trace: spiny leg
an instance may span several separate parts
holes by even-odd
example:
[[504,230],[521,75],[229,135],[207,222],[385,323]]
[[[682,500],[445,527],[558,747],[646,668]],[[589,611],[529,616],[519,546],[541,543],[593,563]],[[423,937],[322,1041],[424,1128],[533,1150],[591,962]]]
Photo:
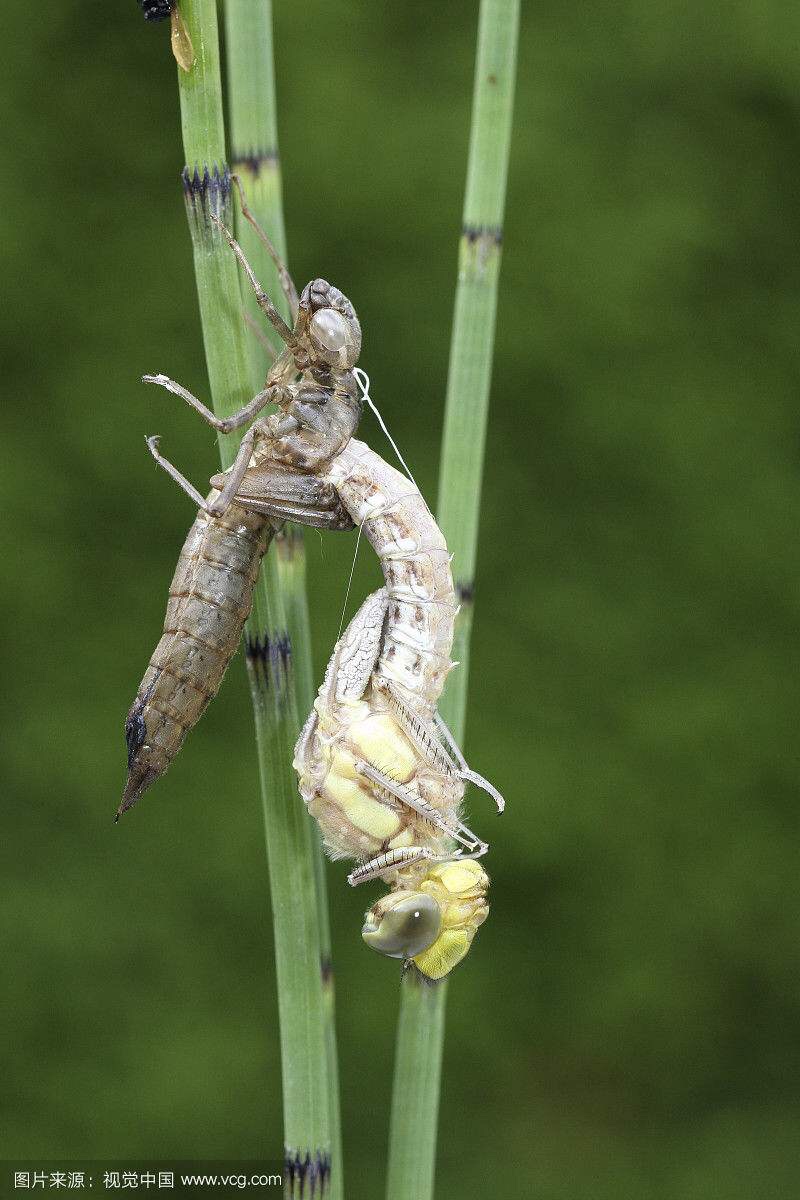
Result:
[[492,797],[495,801],[498,812],[503,813],[505,806],[505,799],[493,785],[481,775],[470,768],[467,763],[451,732],[440,714],[436,711],[434,718],[455,756],[460,768],[459,774],[464,781],[472,783]]
[[357,866],[347,877],[348,883],[354,887],[373,878],[379,877],[389,870],[396,870],[401,867],[411,866],[421,861],[435,861],[436,857],[430,850],[424,847],[404,847],[387,851]]
[[146,438],[146,443],[151,454],[157,463],[186,493],[201,510],[208,511],[207,501],[201,494],[181,473],[171,462],[162,456],[159,450],[160,436],[154,435]]
[[221,516],[231,504],[241,480],[247,469],[252,453],[252,447],[257,427],[252,427],[243,438],[233,464],[227,476],[227,481],[217,499],[210,504],[174,465],[161,454],[159,449],[160,437],[156,435],[146,439],[149,450],[156,461],[185,492],[199,508],[213,516]]
[[402,804],[418,813],[472,854],[485,854],[489,846],[484,843],[460,820],[453,823],[448,822],[436,809],[424,800],[412,794],[408,789],[363,760],[359,760],[355,763],[357,773],[368,779]]
[[[388,699],[390,708],[404,732],[419,750],[427,763],[444,774],[453,775],[480,788],[494,799],[500,813],[504,810],[505,802],[501,794],[482,776],[470,768],[448,728],[438,713],[434,714],[435,725],[414,713],[390,682],[381,679],[376,682],[376,686]],[[443,734],[448,746],[443,745],[437,734],[437,725],[439,731]]]
[[437,855],[425,847],[406,847],[387,851],[357,866],[347,877],[348,883],[354,887],[371,879],[382,876],[388,871],[408,867],[423,861],[432,863],[459,862],[480,858],[485,854],[488,847],[481,843],[479,849],[473,853],[464,853],[460,850],[450,854]]
[[277,270],[281,286],[290,308],[292,322],[296,321],[299,305],[298,292],[287,267],[283,262],[270,238],[247,206],[243,187],[240,177],[233,172],[230,177],[237,187],[242,215],[251,225],[268,252]]
[[283,389],[274,384],[267,387],[260,392],[242,408],[227,418],[219,418],[195,396],[177,382],[162,374],[156,375],[143,375],[142,381],[163,387],[189,404],[210,425],[221,432],[228,433],[247,423],[269,402],[277,399]]
[[420,716],[412,710],[398,691],[387,679],[377,677],[373,685],[387,700],[391,711],[401,728],[429,766],[445,775],[457,777],[459,773],[458,766],[440,740],[436,728],[432,722]]
[[261,286],[239,244],[224,224],[214,213],[210,214],[212,222],[217,225],[225,237],[237,258],[249,281],[254,292],[258,304],[282,339],[289,346],[295,344],[295,338],[293,332],[285,323],[267,294]]

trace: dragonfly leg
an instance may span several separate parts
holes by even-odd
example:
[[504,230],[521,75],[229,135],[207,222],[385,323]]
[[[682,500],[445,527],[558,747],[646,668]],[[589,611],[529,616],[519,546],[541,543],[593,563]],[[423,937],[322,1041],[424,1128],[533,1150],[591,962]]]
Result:
[[270,359],[270,366],[274,365],[280,353],[280,349],[276,347],[275,343],[264,331],[247,311],[243,309],[242,316],[244,322],[255,337],[267,353]]
[[159,449],[160,438],[157,434],[146,439],[148,449],[155,460],[195,503],[202,511],[208,511],[208,505],[206,499],[201,494],[181,473],[171,462],[162,456]]
[[435,721],[452,751],[459,766],[459,775],[466,782],[470,782],[491,796],[495,801],[498,811],[502,813],[505,807],[505,801],[503,797],[492,784],[481,775],[471,769],[468,765],[450,730],[438,712],[435,712]]
[[476,851],[468,853],[458,850],[450,854],[436,854],[427,848],[419,846],[405,848],[401,851],[390,851],[382,853],[356,867],[347,877],[348,883],[354,887],[373,878],[380,877],[390,870],[394,871],[408,867],[424,861],[432,864],[465,861],[480,858],[486,853],[489,847],[481,843]]
[[464,857],[463,851],[467,851],[470,857],[483,855],[488,849],[488,845],[484,843],[460,820],[451,823],[439,812],[423,799],[412,794],[408,789],[363,760],[359,760],[356,764],[357,773],[368,779],[391,797],[408,807],[422,816],[437,828],[448,835],[461,846],[463,852],[457,852],[459,857]]
[[236,504],[245,510],[267,516],[279,525],[289,521],[312,528],[331,531],[346,531],[352,528],[352,522],[344,509],[316,509],[284,502],[272,503],[268,501],[249,501],[241,502],[237,499]]
[[436,861],[437,857],[428,849],[424,847],[409,847],[399,851],[392,851],[384,852],[357,866],[347,877],[348,883],[354,887],[371,879],[382,876],[386,871],[407,867],[422,861]]
[[241,247],[230,231],[216,215],[212,213],[211,220],[219,229],[233,251],[253,290],[257,303],[281,338],[288,347],[296,345],[297,340],[293,332],[285,322],[256,277]]
[[[495,801],[499,812],[504,811],[505,801],[501,794],[482,776],[470,768],[446,724],[437,712],[432,722],[413,712],[393,685],[385,679],[378,678],[374,686],[386,696],[391,711],[406,735],[418,749],[424,761],[434,769],[446,776],[452,776],[473,784],[491,796]],[[439,733],[443,734],[445,745],[440,738]]]
[[156,375],[143,375],[142,382],[159,385],[185,401],[209,424],[222,433],[229,433],[250,421],[268,402],[276,400],[281,390],[280,386],[272,385],[264,389],[237,412],[226,418],[219,418],[201,401],[181,385],[163,374]]
[[443,775],[459,777],[458,763],[452,758],[448,749],[442,744],[436,727],[433,722],[420,716],[412,710],[391,682],[378,675],[373,686],[386,697],[390,710],[403,731],[419,752],[425,763]]
[[247,431],[242,439],[233,464],[225,474],[225,481],[218,497],[211,504],[208,511],[215,516],[221,516],[233,502],[242,480],[247,470],[252,457],[254,440],[260,431],[257,423]]
[[222,478],[225,481],[217,498],[210,503],[186,478],[175,466],[160,453],[160,437],[156,435],[146,439],[149,450],[156,461],[201,509],[213,516],[221,516],[230,507],[242,478],[246,471],[251,457],[253,444],[257,431],[256,425],[244,435],[232,467]]
[[250,210],[246,202],[243,186],[240,177],[233,172],[230,177],[237,187],[242,215],[250,223],[259,239],[267,250],[277,270],[281,286],[289,306],[293,324],[296,320],[299,306],[297,289],[287,267],[283,262],[270,238]]

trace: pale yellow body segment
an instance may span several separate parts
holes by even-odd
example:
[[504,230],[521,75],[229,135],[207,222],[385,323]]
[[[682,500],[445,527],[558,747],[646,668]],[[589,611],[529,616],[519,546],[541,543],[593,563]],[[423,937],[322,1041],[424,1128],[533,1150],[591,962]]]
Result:
[[330,705],[320,696],[315,703],[314,738],[294,760],[300,776],[300,790],[313,816],[319,823],[326,849],[333,858],[348,857],[364,860],[386,849],[423,843],[443,851],[447,840],[433,831],[428,820],[377,790],[375,785],[359,773],[359,763],[367,763],[403,785],[414,795],[430,794],[433,789],[417,752],[389,711],[374,711],[367,700]]
[[[434,721],[438,699],[450,668],[456,601],[446,542],[416,486],[355,438],[332,461],[324,477],[334,485],[344,507],[377,551],[386,587],[366,600],[337,644],[294,755],[301,794],[319,825],[330,857],[355,859],[367,876],[380,875],[392,889],[368,914],[364,937],[384,953],[405,957],[432,980],[445,976],[466,954],[476,931],[487,915],[488,876],[455,839],[465,828],[460,821],[465,784],[448,751],[440,745]],[[385,917],[414,920],[414,900],[418,897],[433,931],[428,946],[417,954],[382,948],[378,928]]]
[[418,885],[421,892],[432,895],[442,911],[442,929],[437,939],[429,948],[413,958],[415,965],[427,976],[434,979],[442,978],[464,958],[480,925],[485,921],[489,911],[486,897],[489,881],[488,875],[478,862],[470,860],[460,862],[456,860],[430,868]]

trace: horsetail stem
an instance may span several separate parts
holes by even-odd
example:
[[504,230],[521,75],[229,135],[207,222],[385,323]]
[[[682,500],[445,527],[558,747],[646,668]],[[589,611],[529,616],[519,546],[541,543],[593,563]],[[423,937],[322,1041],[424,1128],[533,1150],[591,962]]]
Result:
[[481,489],[494,341],[495,320],[512,115],[520,0],[482,0],[481,7],[467,178],[459,254],[459,272],[449,364],[444,431],[441,451],[438,515],[453,558],[454,575],[462,609],[456,625],[453,658],[461,664],[452,675],[442,698],[442,714],[458,739],[463,738],[468,685],[470,640]]
[[[250,209],[266,230],[281,257],[286,261],[286,242],[282,198],[282,186],[278,145],[276,100],[274,78],[272,29],[272,8],[270,0],[247,0],[244,4],[229,0],[224,5],[229,118],[230,123],[231,166],[241,179]],[[280,289],[277,271],[252,227],[237,211],[237,236],[257,276],[285,320],[290,321],[288,306]],[[247,339],[255,388],[262,387],[268,364],[268,353],[252,331]],[[256,329],[264,330],[264,321],[253,295],[246,295],[246,308]]]
[[[335,1014],[335,980],[333,964],[325,862],[319,831],[313,826],[311,833],[316,886],[317,917],[320,945],[320,968],[323,992],[326,1052],[328,1067],[328,1089],[331,1151],[330,1200],[343,1200],[343,1156]],[[295,525],[288,525],[276,538],[272,548],[279,587],[285,599],[288,628],[297,652],[295,656],[295,684],[301,715],[310,712],[315,694],[310,646],[308,605],[307,601],[305,545],[302,531]],[[305,810],[296,794],[298,805]]]
[[[275,581],[277,569],[272,561],[269,586],[263,571],[256,588],[252,614],[246,625],[246,651],[253,703],[270,876],[279,1008],[288,1196],[330,1196],[330,1074],[326,1037],[313,844],[309,819],[298,798],[292,766],[292,752],[298,726],[295,664],[287,604]],[[243,298],[237,264],[211,215],[218,215],[229,227],[233,217],[230,176],[226,162],[216,0],[182,0],[181,7],[197,57],[191,72],[178,71],[185,157],[184,181],[212,403],[217,415],[228,415],[253,395],[254,362],[248,349],[243,318]],[[219,438],[223,467],[231,464],[239,441],[234,435]]]
[[[451,676],[442,698],[441,713],[459,743],[463,743],[468,681],[469,650],[480,497],[494,338],[494,328],[511,126],[520,0],[481,0],[467,176],[441,454],[438,518],[453,557],[453,568],[462,607],[455,631],[453,658],[461,664]],[[447,983],[428,987],[409,971],[402,980],[390,1129],[387,1200],[430,1200],[433,1194],[437,1127]]]
[[[270,0],[244,3],[228,0],[224,6],[229,106],[233,165],[242,182],[251,211],[269,235],[283,262],[287,261],[279,151],[273,53],[272,8]],[[277,537],[267,563],[270,586],[282,599],[286,625],[293,649],[295,701],[302,718],[311,710],[315,694],[305,573],[305,541],[301,526],[289,526]],[[319,832],[307,816],[311,832],[324,1013],[331,1169],[328,1194],[332,1200],[341,1200],[343,1193],[343,1169],[331,938],[323,854]],[[237,235],[256,274],[286,320],[291,323],[288,303],[283,295],[275,265],[253,229],[237,208]],[[249,341],[252,392],[263,386],[267,357],[251,326]],[[258,328],[265,326],[253,296],[248,296],[249,311]],[[305,816],[293,775],[294,802]]]

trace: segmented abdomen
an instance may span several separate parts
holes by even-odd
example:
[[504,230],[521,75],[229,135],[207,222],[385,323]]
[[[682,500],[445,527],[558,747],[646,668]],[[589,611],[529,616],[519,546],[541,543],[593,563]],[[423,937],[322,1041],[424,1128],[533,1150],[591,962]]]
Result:
[[183,546],[172,582],[162,636],[153,654],[127,718],[125,728],[128,751],[128,779],[117,816],[133,805],[150,785],[164,773],[217,690],[237,646],[252,603],[253,589],[263,555],[271,539],[274,528],[268,519],[232,505],[221,518],[199,512]]
[[389,596],[389,606],[378,672],[400,686],[418,711],[433,711],[451,666],[450,653],[452,646],[456,601],[446,541],[415,484],[361,442],[352,438],[347,447],[337,455],[326,473],[356,525],[360,525],[379,557]]

